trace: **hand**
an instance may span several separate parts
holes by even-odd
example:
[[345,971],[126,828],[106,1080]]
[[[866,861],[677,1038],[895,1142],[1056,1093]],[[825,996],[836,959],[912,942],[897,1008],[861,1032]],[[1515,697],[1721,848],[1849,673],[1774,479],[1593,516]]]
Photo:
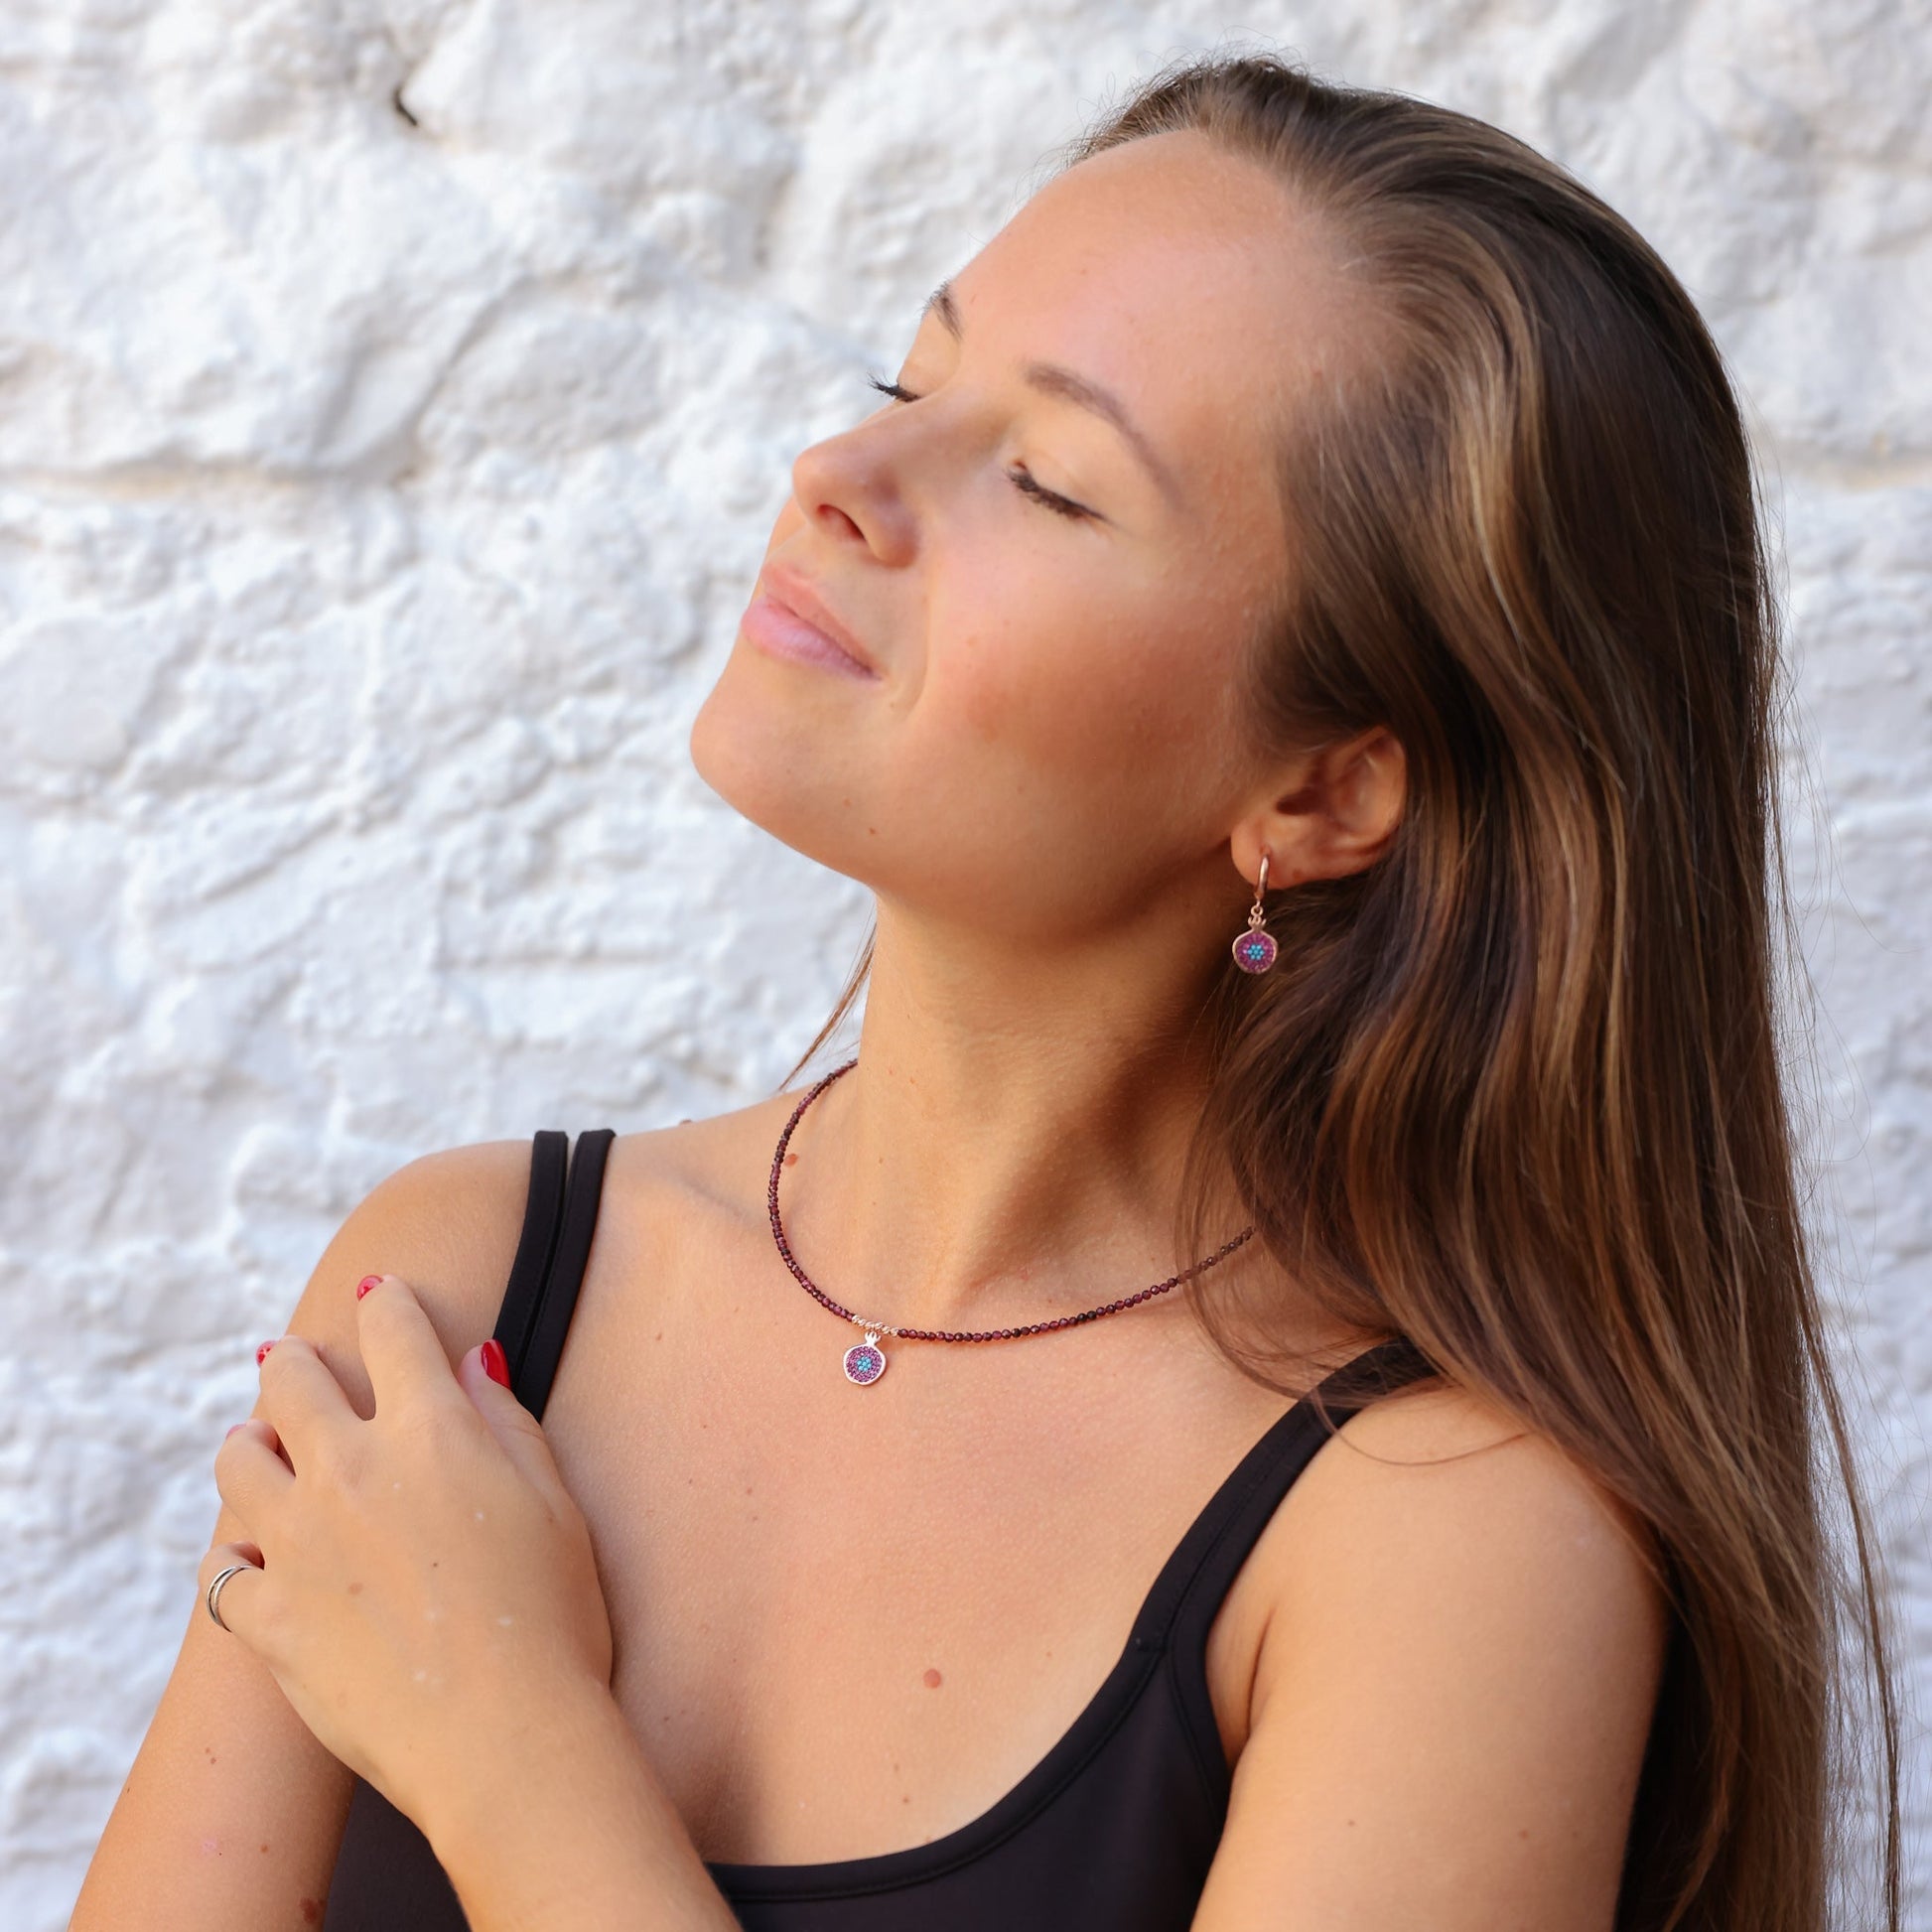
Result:
[[266,1664],[296,1712],[326,1747],[426,1831],[433,1809],[461,1805],[465,1782],[497,1781],[523,1739],[609,1692],[614,1643],[587,1523],[563,1484],[539,1422],[484,1371],[482,1348],[468,1352],[455,1373],[420,1302],[401,1279],[383,1275],[358,1299],[359,1343],[376,1402],[373,1419],[362,1421],[311,1341],[293,1333],[277,1339],[261,1361],[262,1413],[232,1430],[214,1458],[217,1490],[246,1528],[246,1539],[212,1546],[200,1568],[202,1593],[221,1568],[247,1561],[258,1573],[231,1577],[217,1597],[221,1621]]

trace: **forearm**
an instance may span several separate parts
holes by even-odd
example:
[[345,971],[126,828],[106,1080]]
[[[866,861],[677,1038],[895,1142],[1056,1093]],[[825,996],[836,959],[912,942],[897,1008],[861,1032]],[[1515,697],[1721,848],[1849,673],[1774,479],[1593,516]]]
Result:
[[484,1767],[479,1784],[461,1794],[447,1817],[427,1833],[475,1932],[740,1932],[737,1919],[714,1884],[654,1772],[609,1693],[596,1693],[569,1715],[547,1723],[533,1748],[505,1752],[499,1769]]
[[265,1926],[299,1925],[326,1894],[352,1783],[350,1773],[313,1737],[262,1665],[208,1619],[199,1597],[184,1610],[184,1645],[85,1872],[69,1921],[73,1932],[258,1932]]

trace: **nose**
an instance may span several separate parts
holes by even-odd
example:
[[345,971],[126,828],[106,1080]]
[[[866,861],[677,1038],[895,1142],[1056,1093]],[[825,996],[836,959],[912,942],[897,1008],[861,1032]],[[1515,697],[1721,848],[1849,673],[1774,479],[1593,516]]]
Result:
[[794,461],[791,474],[793,497],[807,522],[834,545],[863,545],[881,564],[904,563],[914,549],[914,526],[902,484],[903,453],[888,431],[889,412],[883,410],[862,424],[809,446]]

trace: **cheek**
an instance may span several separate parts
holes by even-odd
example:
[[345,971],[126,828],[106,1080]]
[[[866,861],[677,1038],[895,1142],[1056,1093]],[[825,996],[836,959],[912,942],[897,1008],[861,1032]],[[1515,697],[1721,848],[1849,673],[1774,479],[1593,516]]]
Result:
[[935,683],[965,740],[978,749],[1027,742],[1031,717],[1045,702],[1054,672],[1040,663],[1035,640],[1019,628],[979,615],[953,638]]
[[1164,767],[1196,757],[1226,717],[1219,690],[1229,672],[1207,640],[1192,634],[1193,618],[1149,595],[1127,596],[1114,587],[1083,598],[1045,591],[990,611],[982,605],[935,634],[934,692],[970,748],[1087,786],[1158,784]]

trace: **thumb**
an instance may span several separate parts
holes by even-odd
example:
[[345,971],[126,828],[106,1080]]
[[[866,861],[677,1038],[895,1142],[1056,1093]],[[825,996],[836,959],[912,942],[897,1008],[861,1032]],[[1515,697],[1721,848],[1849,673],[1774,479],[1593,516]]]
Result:
[[501,1344],[492,1337],[467,1352],[459,1361],[457,1379],[500,1445],[525,1477],[547,1493],[553,1494],[562,1485],[549,1445],[539,1422],[509,1388],[506,1363]]

